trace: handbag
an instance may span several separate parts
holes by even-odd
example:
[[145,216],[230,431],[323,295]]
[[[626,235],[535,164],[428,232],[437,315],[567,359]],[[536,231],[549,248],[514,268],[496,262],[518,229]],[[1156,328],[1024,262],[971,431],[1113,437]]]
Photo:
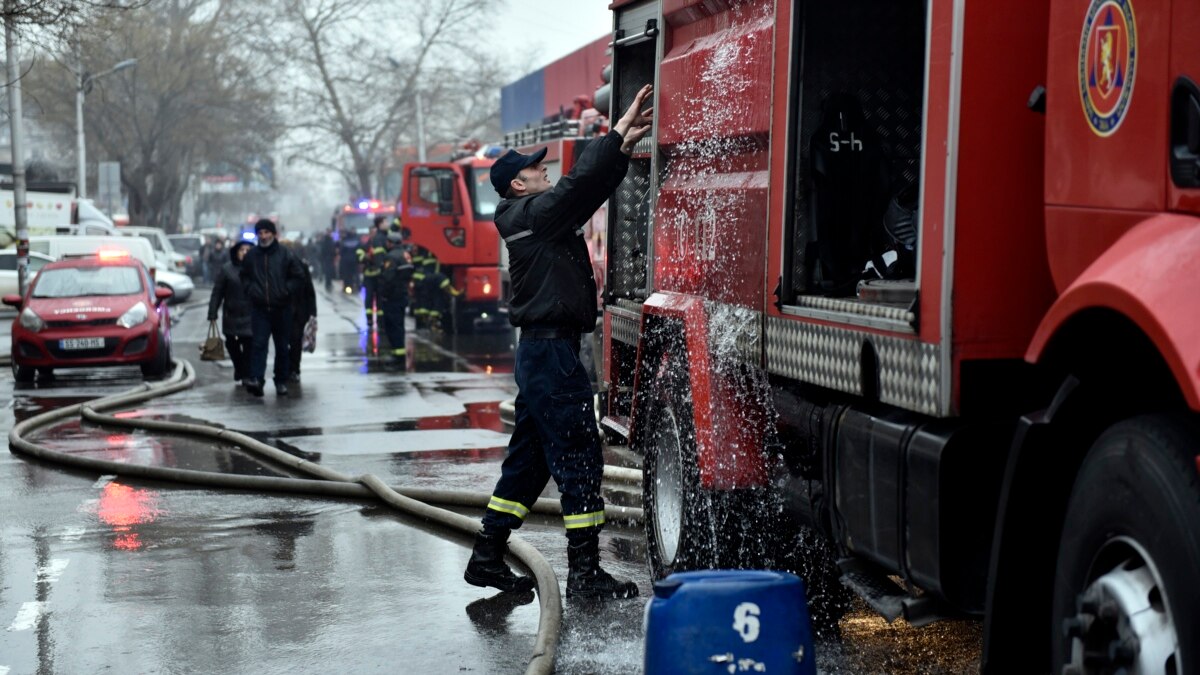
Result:
[[215,320],[210,322],[208,336],[199,348],[201,353],[200,357],[202,361],[220,361],[225,359],[224,345],[219,335]]
[[309,317],[304,327],[302,341],[302,351],[310,353],[315,352],[318,325],[316,315]]

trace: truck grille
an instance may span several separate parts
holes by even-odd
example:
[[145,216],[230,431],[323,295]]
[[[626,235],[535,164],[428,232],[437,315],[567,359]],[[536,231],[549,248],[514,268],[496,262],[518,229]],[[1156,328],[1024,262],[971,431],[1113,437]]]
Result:
[[84,321],[50,321],[46,322],[48,327],[53,328],[65,328],[95,326],[107,326],[116,324],[116,319],[108,318],[104,319],[99,319]]

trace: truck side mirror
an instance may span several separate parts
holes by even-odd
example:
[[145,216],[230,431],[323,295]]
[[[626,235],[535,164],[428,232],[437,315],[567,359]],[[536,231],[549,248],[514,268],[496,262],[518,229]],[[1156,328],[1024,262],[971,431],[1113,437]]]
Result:
[[454,205],[455,185],[454,176],[446,174],[442,174],[437,177],[438,193],[438,209],[439,215],[450,215],[454,214]]
[[22,297],[19,295],[4,295],[1,302],[5,305],[20,309],[22,302]]

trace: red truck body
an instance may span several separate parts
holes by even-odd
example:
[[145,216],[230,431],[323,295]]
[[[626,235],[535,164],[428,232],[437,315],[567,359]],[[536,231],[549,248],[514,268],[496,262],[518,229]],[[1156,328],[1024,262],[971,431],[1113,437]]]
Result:
[[[1168,598],[1161,630],[1112,629],[1143,644],[1175,636],[1154,672],[1200,672],[1197,606],[1179,571],[1200,567],[1197,455],[1200,448],[1200,87],[1200,5],[1180,0],[846,1],[631,0],[614,2],[613,112],[620,111],[646,81],[656,85],[654,133],[636,149],[629,176],[610,204],[604,320],[605,427],[644,455],[650,560],[656,574],[720,563],[729,504],[783,503],[792,522],[823,534],[851,585],[883,614],[917,621],[962,614],[986,617],[984,672],[1057,672],[1102,639],[1094,611],[1127,567],[1154,568],[1154,590]],[[1172,520],[1169,531],[1126,523],[1094,506],[1103,493]],[[1131,438],[1130,481],[1112,481],[1115,438]],[[864,583],[900,578],[921,594]],[[1175,467],[1167,479],[1154,471],[1163,461]]]

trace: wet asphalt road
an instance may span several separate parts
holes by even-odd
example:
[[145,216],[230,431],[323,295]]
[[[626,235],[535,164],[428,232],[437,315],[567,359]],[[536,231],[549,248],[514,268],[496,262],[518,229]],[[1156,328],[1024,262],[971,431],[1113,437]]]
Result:
[[[408,520],[378,503],[212,490],[81,473],[3,452],[0,465],[0,674],[124,672],[153,673],[515,673],[524,671],[537,631],[538,611],[533,596],[506,598],[465,584],[460,576],[469,554],[468,541]],[[491,492],[507,440],[498,405],[513,395],[511,331],[433,342],[410,331],[409,362],[403,371],[387,367],[376,357],[382,337],[364,330],[361,309],[352,298],[318,291],[320,330],[317,353],[304,355],[301,384],[287,397],[253,398],[233,386],[229,363],[199,362],[196,347],[204,338],[206,291],[199,288],[192,303],[176,309],[175,353],[197,366],[196,387],[133,410],[137,416],[219,423],[348,474],[374,473],[390,484]],[[639,583],[642,599],[594,605],[565,601],[557,668],[560,673],[640,673],[643,612],[651,590],[641,532],[610,525],[601,541],[607,569]],[[958,621],[920,630],[887,625],[860,610],[842,622],[847,643],[817,645],[821,672],[952,673],[978,670],[978,625]],[[263,475],[287,475],[240,450],[184,439],[92,427],[71,421],[34,439],[59,450],[130,462]],[[129,389],[142,381],[136,368],[62,372],[51,382],[16,388],[6,370],[0,389],[8,404],[0,412],[2,428],[43,410]],[[533,516],[519,534],[545,554],[562,581],[566,576],[565,541],[558,520]],[[637,502],[636,491],[618,488],[609,501]]]

